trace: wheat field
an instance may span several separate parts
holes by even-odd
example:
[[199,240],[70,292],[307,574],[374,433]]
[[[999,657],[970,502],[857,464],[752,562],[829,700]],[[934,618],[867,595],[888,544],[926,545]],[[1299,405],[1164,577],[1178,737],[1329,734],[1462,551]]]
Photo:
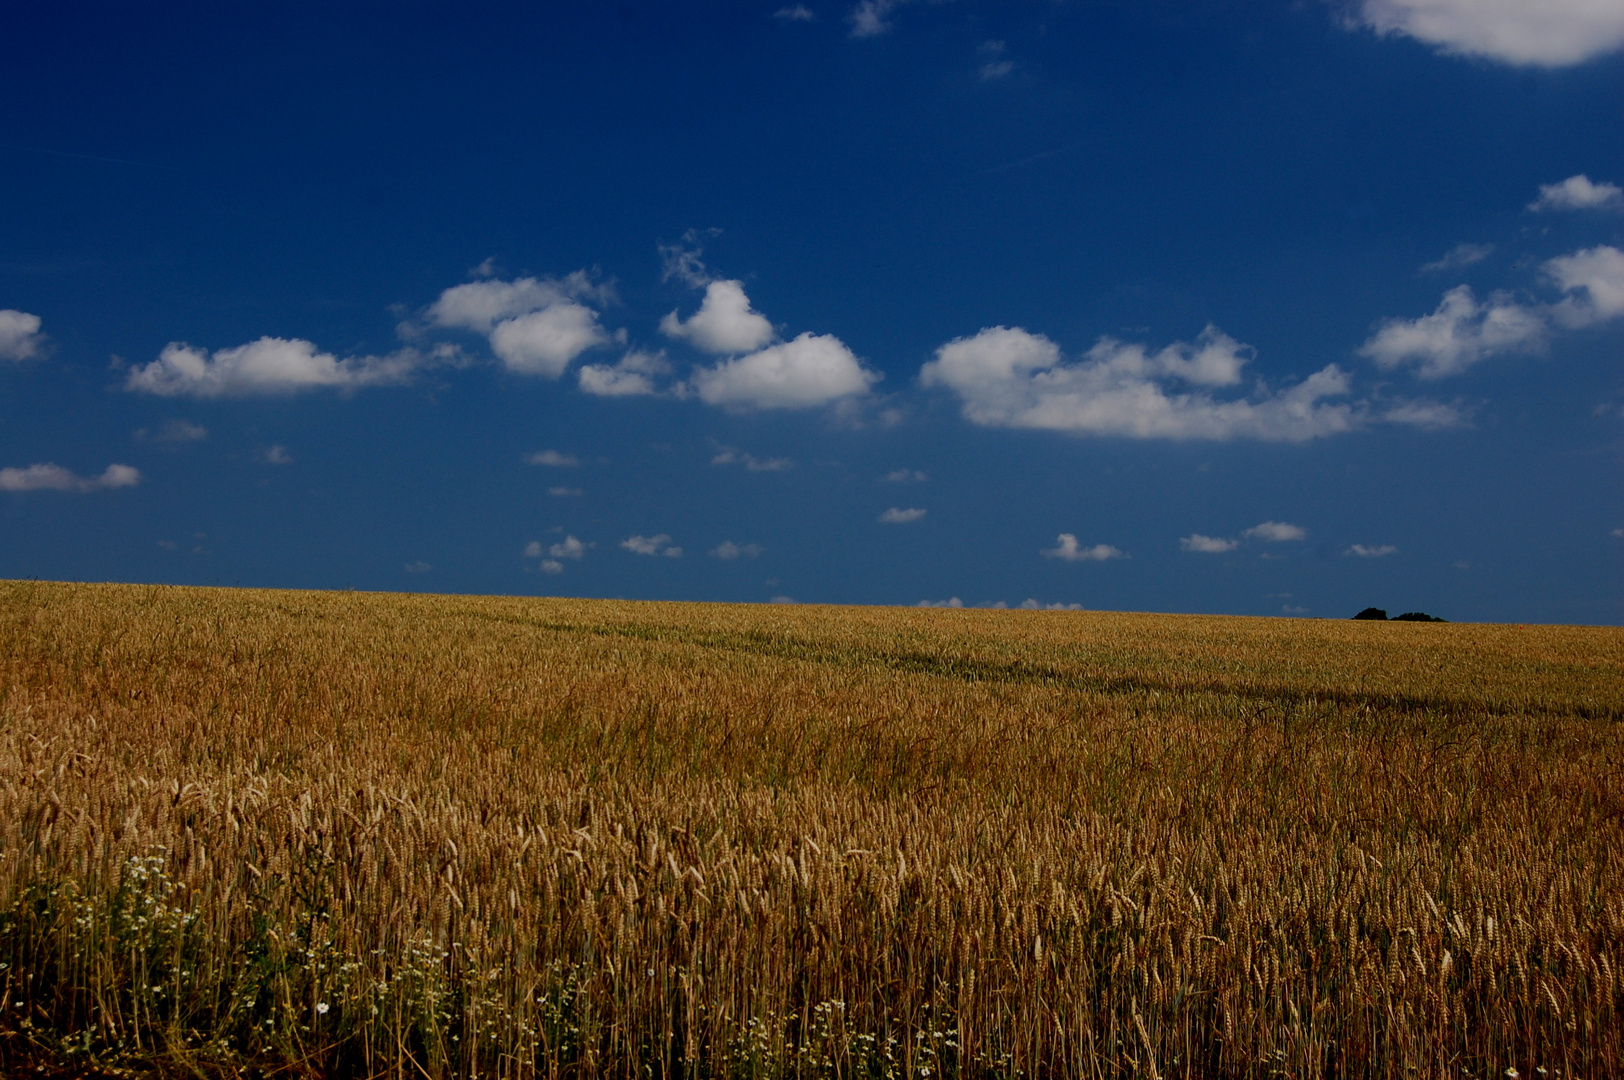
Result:
[[1593,1077],[1624,1076],[1624,634],[1619,629],[1382,623],[1128,614],[715,605],[14,583],[0,592],[0,1071],[102,1076],[589,1077]]

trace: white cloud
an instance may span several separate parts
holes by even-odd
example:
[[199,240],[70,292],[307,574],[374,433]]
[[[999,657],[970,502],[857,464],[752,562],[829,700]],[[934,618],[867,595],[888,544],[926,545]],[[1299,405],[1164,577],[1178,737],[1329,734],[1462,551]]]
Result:
[[783,458],[760,459],[747,452],[740,451],[735,448],[722,446],[711,460],[711,464],[718,465],[742,464],[750,471],[783,471],[793,467],[793,459]]
[[1020,610],[1041,611],[1073,611],[1082,610],[1082,605],[1078,603],[1065,603],[1061,602],[1045,603],[1033,598],[1028,598],[1019,605]]
[[706,294],[699,311],[685,322],[673,311],[662,319],[659,330],[669,337],[686,341],[705,352],[721,355],[744,353],[757,349],[774,339],[775,333],[771,323],[752,307],[740,280],[712,280],[706,286]]
[[41,355],[45,338],[40,332],[42,321],[39,316],[12,309],[0,309],[0,359],[21,361],[35,358]]
[[1410,361],[1419,361],[1417,376],[1431,380],[1458,374],[1487,357],[1508,351],[1537,352],[1545,346],[1546,322],[1540,312],[1498,293],[1480,304],[1469,285],[1461,285],[1447,291],[1434,313],[1414,319],[1389,319],[1359,348],[1359,354],[1375,362],[1379,368],[1391,369]]
[[[1480,303],[1469,286],[1461,285],[1446,292],[1434,313],[1413,319],[1387,319],[1358,352],[1385,370],[1416,361],[1418,377],[1433,380],[1460,373],[1488,357],[1507,352],[1538,353],[1546,348],[1553,323],[1575,329],[1624,316],[1624,251],[1605,244],[1550,259],[1542,267],[1543,276],[1567,295],[1555,304],[1523,304],[1500,292]],[[1383,418],[1404,422],[1447,419],[1443,405],[1424,410],[1400,407]]]
[[404,568],[405,572],[412,574],[420,574],[428,572],[432,570],[432,565],[426,562],[420,560],[405,564]]
[[1457,245],[1438,260],[1424,264],[1420,269],[1424,273],[1433,273],[1457,269],[1476,264],[1487,258],[1496,249],[1493,244],[1462,243]]
[[266,449],[263,453],[262,458],[267,464],[280,465],[291,464],[294,459],[284,446],[280,444],[274,444]]
[[635,350],[627,353],[614,367],[603,365],[585,365],[578,371],[578,380],[581,391],[598,396],[630,396],[653,395],[660,392],[654,378],[671,372],[671,366],[663,352],[651,353]]
[[1306,540],[1308,530],[1294,524],[1270,520],[1243,531],[1244,536],[1269,542],[1289,542]]
[[1564,326],[1578,328],[1624,315],[1624,251],[1614,247],[1603,245],[1548,260],[1542,269],[1569,297],[1552,307],[1552,315]]
[[979,76],[984,81],[992,81],[1006,77],[1014,71],[1014,62],[1007,60],[997,60],[985,63],[979,70]]
[[1041,552],[1045,557],[1056,558],[1069,562],[1088,561],[1104,561],[1127,557],[1125,553],[1112,545],[1100,544],[1085,548],[1080,546],[1076,536],[1068,533],[1058,535],[1058,546],[1052,549],[1045,549]]
[[781,20],[792,22],[810,22],[816,19],[816,14],[802,4],[782,8],[774,13],[774,17]]
[[531,453],[524,458],[526,462],[533,465],[553,467],[575,467],[579,465],[579,460],[576,455],[563,453],[555,450],[548,449]]
[[502,321],[494,327],[489,336],[492,350],[511,372],[557,379],[576,357],[591,348],[609,343],[611,338],[599,324],[596,312],[580,304],[561,303],[542,310]]
[[724,561],[737,559],[741,557],[757,558],[765,550],[759,545],[751,543],[741,545],[730,541],[725,541],[709,552],[710,555]]
[[735,410],[815,407],[864,394],[880,376],[863,368],[854,354],[835,336],[805,333],[788,342],[695,371],[693,382],[698,395],[705,403]]
[[567,534],[563,541],[550,545],[546,550],[546,554],[553,559],[567,559],[579,560],[583,559],[586,549],[586,545],[575,537]]
[[964,417],[980,425],[1054,430],[1081,435],[1182,439],[1249,438],[1295,442],[1354,429],[1362,419],[1351,405],[1324,403],[1349,392],[1348,376],[1332,364],[1302,382],[1276,393],[1259,387],[1256,399],[1216,399],[1209,389],[1239,385],[1251,350],[1210,325],[1193,344],[1178,343],[1152,354],[1142,346],[1103,337],[1078,363],[1066,363],[1052,340],[1018,328],[994,327],[944,345],[920,371],[923,385],[944,385],[959,394]]
[[893,471],[881,477],[881,481],[895,483],[918,482],[924,482],[928,480],[927,474],[922,471],[902,468]]
[[788,605],[793,605],[799,603],[795,598],[785,595],[775,595],[770,599],[769,603],[773,604]]
[[527,558],[540,558],[543,554],[544,548],[540,541],[532,541],[527,543],[523,551],[523,556]]
[[577,497],[583,495],[583,490],[580,488],[575,488],[564,486],[554,486],[547,489],[550,496],[559,497]]
[[1527,207],[1532,211],[1607,209],[1624,207],[1624,188],[1609,182],[1593,183],[1586,174],[1578,174],[1558,183],[1539,186],[1539,197]]
[[548,559],[543,561],[538,565],[544,573],[555,574],[563,573],[564,565],[556,560]]
[[655,536],[634,535],[621,543],[621,547],[636,554],[650,556],[681,557],[683,548],[670,544],[671,536],[662,533]]
[[1445,53],[1484,57],[1516,65],[1561,66],[1576,64],[1624,46],[1624,7],[1615,0],[1363,0],[1358,18],[1380,34],[1400,33],[1438,47]]
[[883,512],[877,519],[880,523],[895,524],[906,524],[920,520],[926,516],[928,510],[921,508],[902,508],[892,507]]
[[890,14],[904,0],[862,0],[848,16],[852,26],[851,36],[862,38],[877,36],[886,33],[891,27],[888,21]]
[[1183,551],[1215,554],[1231,551],[1240,545],[1238,540],[1226,538],[1211,537],[1197,533],[1180,539],[1180,546]]
[[1610,535],[1616,538],[1624,538],[1624,528],[1616,528],[1610,531]]
[[1343,555],[1364,558],[1381,558],[1397,553],[1399,549],[1393,545],[1369,546],[1355,543],[1344,551]]
[[451,350],[437,350],[427,355],[411,347],[386,356],[339,359],[332,354],[320,352],[310,341],[265,336],[245,345],[218,350],[212,354],[177,341],[166,345],[157,360],[132,368],[124,384],[128,390],[168,397],[220,398],[281,395],[322,388],[346,390],[406,382],[418,369],[453,355]]
[[915,606],[923,608],[938,608],[959,609],[965,607],[962,601],[957,595],[945,600],[935,601],[923,599]]
[[611,286],[595,284],[583,270],[560,280],[523,278],[512,281],[484,280],[447,288],[425,314],[431,326],[466,329],[486,335],[495,354],[511,372],[557,378],[577,356],[591,348],[608,344],[613,340],[598,322],[598,312],[580,302],[586,298],[602,304],[614,298]]
[[52,463],[37,463],[24,468],[0,468],[0,491],[20,492],[42,490],[49,490],[80,493],[134,486],[141,482],[143,476],[135,467],[119,464],[110,464],[98,477],[82,477],[67,469]]

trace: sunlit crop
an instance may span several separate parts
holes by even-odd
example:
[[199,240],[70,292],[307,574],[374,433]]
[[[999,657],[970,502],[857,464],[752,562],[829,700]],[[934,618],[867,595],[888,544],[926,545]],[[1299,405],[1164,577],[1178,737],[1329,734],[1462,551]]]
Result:
[[691,605],[6,583],[0,599],[0,1069],[101,1067],[176,1075],[529,1076],[889,1077],[1616,1076],[1624,1073],[1624,633],[1613,629],[1371,623],[1080,613]]

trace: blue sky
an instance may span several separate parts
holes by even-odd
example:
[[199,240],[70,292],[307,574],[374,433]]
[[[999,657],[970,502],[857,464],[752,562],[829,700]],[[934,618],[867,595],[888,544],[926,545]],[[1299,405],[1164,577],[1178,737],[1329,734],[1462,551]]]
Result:
[[990,604],[1345,617],[1368,605],[1479,621],[1624,622],[1624,138],[1624,6],[1581,0],[1352,0],[1348,2],[832,2],[828,3],[243,5],[22,3],[8,7],[0,114],[0,577],[744,601]]

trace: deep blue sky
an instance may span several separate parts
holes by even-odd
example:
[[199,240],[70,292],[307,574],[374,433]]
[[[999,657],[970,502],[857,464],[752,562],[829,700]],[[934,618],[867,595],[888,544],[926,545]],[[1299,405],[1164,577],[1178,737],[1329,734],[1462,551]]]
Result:
[[0,577],[662,598],[911,604],[921,600],[1344,617],[1369,604],[1466,620],[1624,622],[1624,18],[1564,0],[1512,19],[1487,1],[810,3],[248,5],[19,3],[7,7],[0,114]]

